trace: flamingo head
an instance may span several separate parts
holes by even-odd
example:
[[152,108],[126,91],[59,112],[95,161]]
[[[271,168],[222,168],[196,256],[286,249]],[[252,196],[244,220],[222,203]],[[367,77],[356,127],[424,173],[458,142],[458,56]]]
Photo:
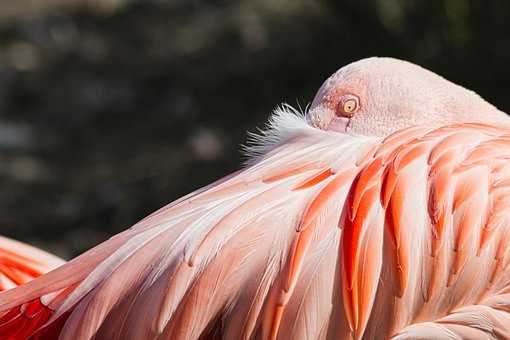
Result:
[[441,125],[460,122],[475,122],[499,124],[509,124],[509,117],[474,92],[457,85],[430,71],[412,63],[392,58],[373,57],[354,62],[340,69],[324,82],[315,97],[307,114],[308,122],[317,128],[333,131],[352,133],[371,136],[385,136],[400,129],[416,125]]

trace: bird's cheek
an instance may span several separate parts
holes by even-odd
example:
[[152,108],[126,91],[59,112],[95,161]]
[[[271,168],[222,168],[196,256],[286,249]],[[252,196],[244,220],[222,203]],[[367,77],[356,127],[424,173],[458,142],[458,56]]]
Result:
[[347,132],[348,129],[350,125],[351,119],[346,117],[334,117],[330,122],[327,128],[327,130],[339,132]]
[[308,112],[307,117],[308,120],[311,125],[317,128],[325,130],[329,124],[335,114],[329,109],[322,106],[318,106],[318,107],[313,108]]
[[311,110],[308,114],[308,119],[311,125],[315,127],[323,130],[341,132],[346,132],[350,122],[350,118],[337,116],[333,110],[320,106]]

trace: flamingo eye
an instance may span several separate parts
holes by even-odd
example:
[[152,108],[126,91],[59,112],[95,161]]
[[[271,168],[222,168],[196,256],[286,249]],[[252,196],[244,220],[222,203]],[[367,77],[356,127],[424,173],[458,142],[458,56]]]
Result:
[[359,107],[359,98],[353,95],[346,95],[341,98],[341,99],[338,104],[337,111],[337,115],[351,118],[354,114],[354,113],[358,111]]

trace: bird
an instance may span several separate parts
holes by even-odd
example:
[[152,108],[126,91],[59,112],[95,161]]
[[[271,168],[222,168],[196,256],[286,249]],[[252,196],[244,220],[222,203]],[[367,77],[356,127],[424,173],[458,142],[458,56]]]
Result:
[[370,57],[346,64],[325,81],[304,113],[285,104],[276,108],[265,130],[251,136],[246,151],[250,158],[242,169],[163,207],[126,230],[51,271],[20,286],[0,293],[0,339],[228,339],[305,339],[510,339],[510,118],[479,95],[411,62],[385,57]]

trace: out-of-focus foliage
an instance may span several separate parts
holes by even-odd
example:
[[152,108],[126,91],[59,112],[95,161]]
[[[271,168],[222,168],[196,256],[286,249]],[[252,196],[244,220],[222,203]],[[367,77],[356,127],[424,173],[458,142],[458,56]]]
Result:
[[130,0],[18,0],[0,2],[0,233],[36,244],[63,256],[75,255],[134,223],[140,218],[166,203],[238,168],[242,158],[238,151],[247,131],[262,125],[272,109],[282,101],[305,106],[325,78],[340,66],[359,58],[375,55],[405,58],[428,67],[455,81],[472,88],[503,109],[510,109],[508,82],[510,70],[510,1],[469,1],[461,0],[427,1],[388,0],[366,1],[244,0],[240,1],[204,0]]

